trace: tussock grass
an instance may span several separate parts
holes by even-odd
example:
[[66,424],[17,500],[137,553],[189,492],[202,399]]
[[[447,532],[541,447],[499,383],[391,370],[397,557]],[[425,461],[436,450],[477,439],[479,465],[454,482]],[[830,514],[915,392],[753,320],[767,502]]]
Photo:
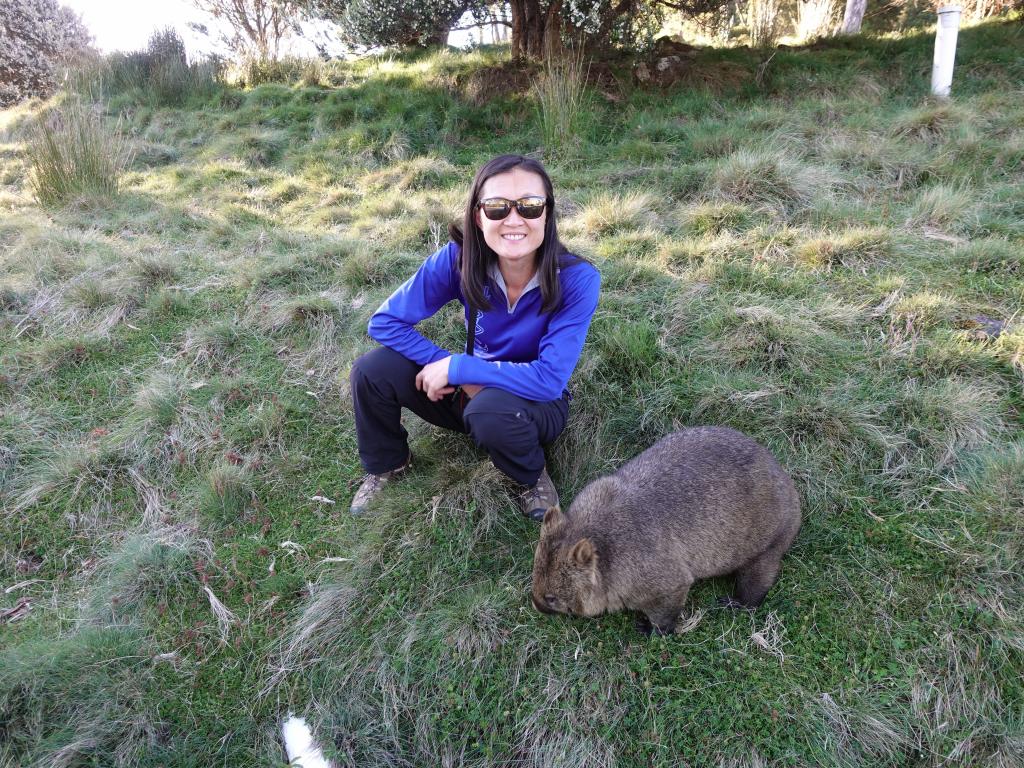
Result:
[[157,318],[178,316],[186,314],[191,306],[189,294],[174,288],[162,287],[148,295],[145,305],[146,312],[152,317]]
[[689,268],[699,268],[703,266],[715,267],[727,261],[740,257],[745,248],[744,239],[730,232],[724,232],[716,235],[705,235],[699,238],[687,238],[667,240],[658,251],[657,260],[671,272],[678,274],[686,273]]
[[321,242],[302,241],[282,244],[286,251],[270,261],[254,275],[247,274],[242,276],[246,284],[251,283],[254,290],[294,288],[298,286],[313,288],[332,282],[335,278],[335,272],[352,258],[357,258],[364,245],[354,239],[332,239]]
[[83,604],[82,621],[98,626],[115,625],[130,625],[147,612],[156,613],[160,604],[165,604],[183,591],[188,592],[197,585],[193,564],[197,559],[211,555],[187,528],[162,526],[157,523],[150,530],[127,537],[114,551],[106,555],[97,567],[94,591]]
[[103,435],[78,445],[70,444],[64,452],[49,456],[44,462],[35,465],[33,474],[22,477],[13,500],[13,508],[15,512],[26,509],[56,494],[63,496],[67,502],[76,502],[84,498],[88,501],[92,499],[108,500],[116,485],[124,475],[123,457],[112,440],[105,440]]
[[908,382],[901,400],[895,404],[895,410],[902,413],[903,432],[908,438],[907,447],[921,450],[931,469],[938,471],[976,450],[990,447],[1006,428],[1000,413],[998,392],[989,388],[952,379],[945,379],[929,387]]
[[892,233],[884,228],[868,228],[856,227],[835,235],[810,238],[797,245],[795,251],[796,258],[800,261],[814,266],[835,267],[854,267],[888,262],[895,254]]
[[206,483],[202,490],[201,507],[203,512],[217,520],[230,521],[237,519],[252,498],[250,474],[244,467],[230,461],[218,463],[206,474]]
[[730,363],[742,366],[752,366],[767,373],[789,370],[809,373],[822,363],[828,354],[837,355],[842,342],[816,322],[816,318],[801,307],[786,306],[778,307],[749,305],[736,308],[726,327],[718,335],[721,340],[716,346]]
[[370,287],[378,287],[391,283],[404,267],[408,265],[409,260],[393,252],[382,252],[368,248],[353,254],[342,263],[339,276],[344,285],[353,290],[364,290]]
[[908,110],[896,116],[891,127],[893,135],[913,138],[931,144],[946,138],[951,131],[969,121],[969,114],[955,103],[945,100],[934,100],[926,105]]
[[588,116],[588,105],[586,88],[590,65],[584,58],[584,52],[582,48],[574,52],[569,52],[560,57],[550,56],[546,58],[544,69],[533,84],[543,144],[546,149],[554,155],[571,151],[571,142],[585,127],[585,121]]
[[956,302],[948,296],[928,291],[922,291],[899,299],[888,311],[890,343],[896,344],[901,341],[919,337],[921,333],[944,323],[948,323],[955,317],[957,310]]
[[644,271],[644,266],[658,253],[662,235],[656,230],[646,228],[640,231],[629,231],[603,238],[594,248],[594,255],[603,260],[614,260],[615,264],[609,263],[609,280],[610,286],[619,282],[614,270],[623,269],[640,277]]
[[144,287],[149,290],[165,284],[175,282],[178,276],[178,267],[169,259],[163,257],[147,255],[141,255],[131,263],[131,271]]
[[243,137],[238,145],[237,156],[249,167],[259,169],[277,164],[284,150],[288,140],[287,134],[282,131],[263,130],[253,132]]
[[740,150],[714,163],[705,192],[717,199],[738,204],[790,207],[804,206],[832,194],[838,182],[836,174],[827,168],[807,164],[786,156],[778,149]]
[[929,167],[932,160],[926,146],[922,143],[899,142],[891,138],[871,133],[858,132],[854,133],[826,134],[820,137],[821,151],[824,158],[857,175],[855,179],[857,184],[869,192],[894,186],[897,190],[918,188],[933,175]]
[[243,330],[235,319],[228,319],[188,329],[182,345],[182,354],[194,365],[208,365],[228,360],[231,353],[235,348]]
[[146,424],[162,430],[168,427],[175,421],[182,404],[184,383],[175,373],[165,372],[156,372],[136,393],[134,399],[134,414]]
[[657,202],[652,195],[641,192],[631,192],[624,194],[604,193],[597,196],[585,205],[580,212],[567,225],[567,231],[593,236],[607,235],[632,229],[636,229],[657,224]]
[[58,372],[79,367],[102,354],[107,346],[102,340],[94,337],[84,337],[76,338],[60,337],[43,342],[30,352],[25,353],[23,366],[26,376],[33,377],[51,375]]
[[961,230],[973,216],[974,198],[967,190],[953,188],[946,185],[936,185],[923,190],[917,197],[910,210],[909,223],[935,226],[954,231]]
[[342,315],[340,306],[333,298],[323,295],[305,295],[307,296],[268,298],[260,302],[257,322],[267,330],[275,332],[315,327],[319,323],[324,320],[339,320]]
[[387,189],[414,190],[448,187],[459,180],[457,169],[444,158],[427,156],[399,162],[393,166],[373,172],[365,177],[364,184],[369,189]]
[[677,211],[677,220],[686,233],[698,237],[719,235],[724,232],[739,231],[750,227],[757,217],[757,213],[746,206],[724,201],[720,202],[701,202],[688,205]]
[[42,205],[59,205],[83,197],[106,198],[117,194],[122,176],[131,161],[131,148],[123,137],[119,125],[109,130],[95,108],[76,99],[69,99],[61,106],[39,120],[27,148],[31,171],[30,182],[34,194]]
[[110,760],[115,764],[130,764],[139,760],[157,733],[158,719],[155,710],[143,701],[145,693],[151,684],[152,659],[139,653],[140,632],[134,627],[88,628],[67,636],[58,638],[34,638],[0,653],[0,711],[4,714],[6,742],[16,755],[23,755],[33,765],[70,766],[91,760]]
[[109,282],[96,278],[88,278],[73,285],[69,292],[69,300],[87,309],[97,309],[113,303],[117,297],[115,289]]

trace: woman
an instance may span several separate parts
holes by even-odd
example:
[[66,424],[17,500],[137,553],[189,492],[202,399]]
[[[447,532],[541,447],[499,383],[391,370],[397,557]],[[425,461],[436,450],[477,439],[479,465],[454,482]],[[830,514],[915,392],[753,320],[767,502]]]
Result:
[[[462,229],[450,227],[452,241],[428,258],[415,274],[383,303],[370,320],[368,334],[383,345],[358,359],[350,372],[359,452],[366,475],[353,500],[350,511],[358,515],[385,484],[410,465],[407,431],[400,424],[401,407],[406,407],[430,423],[470,434],[500,470],[524,487],[522,512],[534,520],[541,521],[546,510],[559,500],[545,466],[543,446],[553,441],[565,427],[570,396],[565,388],[578,360],[599,295],[599,274],[590,263],[567,252],[557,236],[554,193],[549,177],[540,162],[517,155],[502,155],[488,162],[477,173],[467,202]],[[417,332],[413,326],[456,298],[466,309],[469,337],[465,354],[454,354],[437,346]]]

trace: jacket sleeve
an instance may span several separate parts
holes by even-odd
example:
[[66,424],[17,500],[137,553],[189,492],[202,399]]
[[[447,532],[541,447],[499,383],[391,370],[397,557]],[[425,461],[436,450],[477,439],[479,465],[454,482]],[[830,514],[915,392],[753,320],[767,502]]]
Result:
[[415,324],[433,315],[448,302],[458,298],[458,277],[455,267],[460,247],[450,242],[428,258],[411,278],[402,285],[375,311],[368,324],[368,334],[376,341],[420,365],[424,365],[451,355],[415,330]]
[[452,385],[469,384],[498,387],[530,400],[547,401],[558,399],[565,388],[578,361],[599,298],[600,276],[596,269],[587,263],[569,268],[579,273],[570,280],[565,279],[567,270],[563,270],[563,303],[551,318],[546,332],[540,341],[537,360],[521,363],[485,360],[463,354],[454,354],[450,364],[448,378]]

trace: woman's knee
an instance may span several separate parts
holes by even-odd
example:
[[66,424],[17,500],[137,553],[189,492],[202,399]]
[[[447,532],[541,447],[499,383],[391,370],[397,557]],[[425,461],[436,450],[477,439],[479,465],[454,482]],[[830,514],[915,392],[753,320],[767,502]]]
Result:
[[352,365],[350,373],[350,381],[353,386],[357,386],[360,382],[371,381],[382,381],[400,377],[407,377],[411,370],[413,378],[418,368],[414,363],[390,348],[380,346],[366,353],[357,359]]
[[537,442],[537,431],[524,407],[516,407],[516,403],[502,402],[501,398],[486,397],[478,401],[488,390],[484,390],[473,399],[464,412],[463,419],[468,431],[476,443],[483,448],[495,448],[510,445]]

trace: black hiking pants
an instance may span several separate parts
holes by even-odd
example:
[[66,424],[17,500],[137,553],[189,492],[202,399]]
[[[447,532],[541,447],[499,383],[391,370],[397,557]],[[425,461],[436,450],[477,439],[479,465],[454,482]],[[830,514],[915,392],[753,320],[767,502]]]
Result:
[[354,364],[350,376],[359,451],[362,466],[368,473],[381,474],[402,466],[409,454],[407,433],[400,421],[403,406],[431,424],[469,434],[477,445],[486,451],[497,468],[523,486],[535,485],[545,465],[543,446],[554,441],[565,428],[568,414],[567,396],[553,401],[531,401],[494,387],[486,387],[470,400],[458,391],[435,402],[430,401],[425,393],[415,388],[415,377],[422,367],[387,347],[380,347],[360,357]]

